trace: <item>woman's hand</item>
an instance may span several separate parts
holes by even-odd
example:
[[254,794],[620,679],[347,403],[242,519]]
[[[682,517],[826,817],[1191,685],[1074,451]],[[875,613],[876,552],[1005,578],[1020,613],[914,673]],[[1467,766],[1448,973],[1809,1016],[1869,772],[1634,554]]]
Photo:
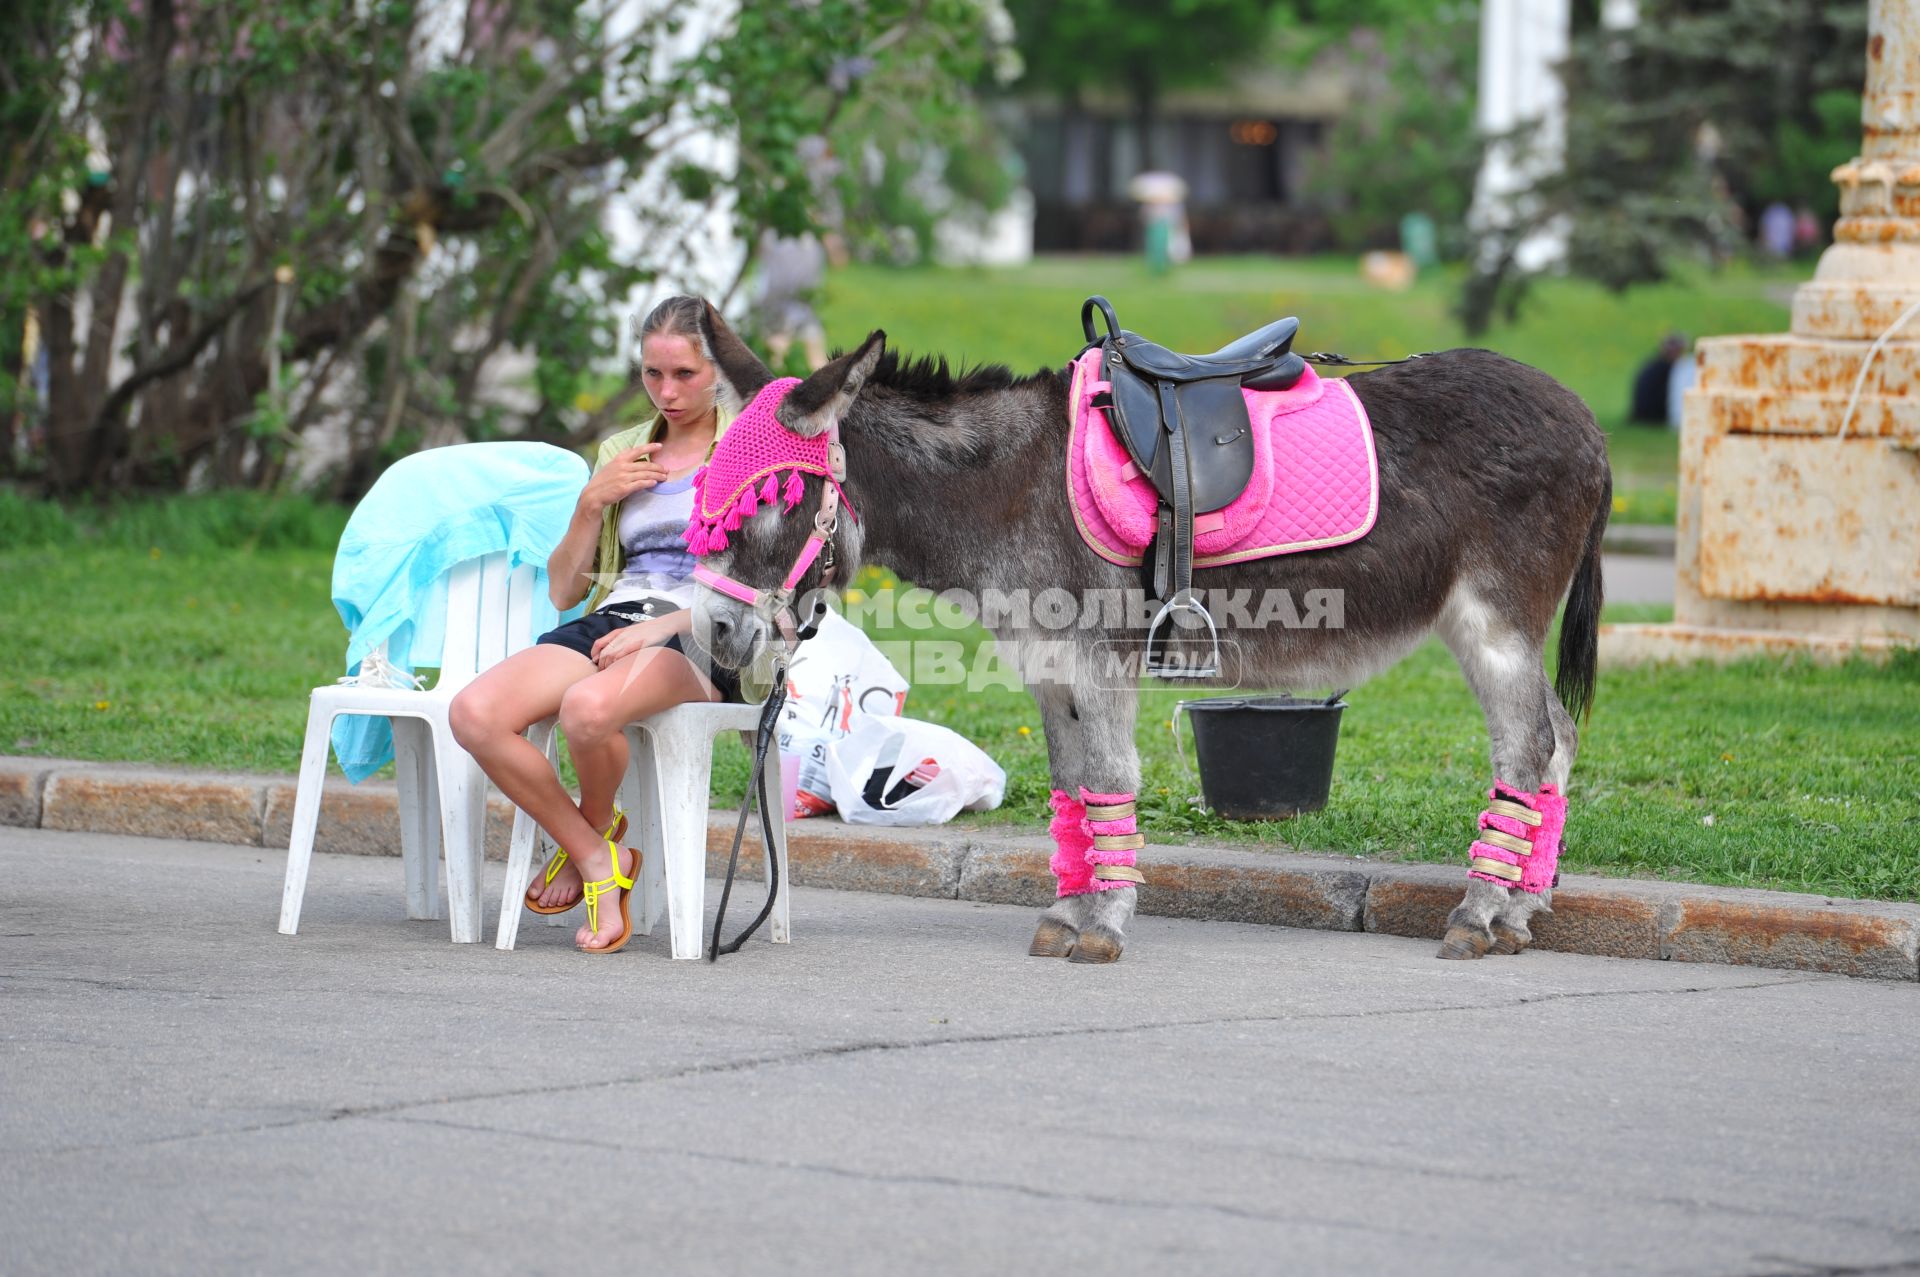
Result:
[[646,648],[660,646],[672,638],[677,629],[670,624],[668,617],[655,617],[610,632],[597,640],[592,648],[591,657],[601,670],[605,670],[623,658]]
[[616,454],[593,474],[584,489],[579,503],[583,511],[597,517],[600,512],[638,491],[649,489],[667,477],[667,471],[652,458],[664,445],[656,442],[643,444]]

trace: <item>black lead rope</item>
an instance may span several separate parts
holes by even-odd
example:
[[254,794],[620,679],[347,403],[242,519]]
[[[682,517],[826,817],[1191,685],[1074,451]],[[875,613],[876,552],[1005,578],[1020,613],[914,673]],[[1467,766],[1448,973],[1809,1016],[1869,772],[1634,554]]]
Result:
[[[733,839],[726,875],[709,945],[708,960],[714,963],[720,954],[738,952],[770,915],[780,891],[779,861],[775,851],[771,814],[760,799],[767,754],[776,734],[778,721],[786,697],[784,669],[776,666],[776,685],[764,704],[755,735],[753,760],[746,801],[743,805]],[[763,848],[769,867],[769,888],[766,901],[759,913],[735,938],[723,945],[721,937],[745,829],[751,814],[757,809],[759,813]]]
[[[716,962],[719,955],[736,953],[769,917],[780,892],[780,869],[770,814],[760,796],[767,755],[777,736],[778,724],[786,696],[786,671],[783,663],[775,665],[773,689],[766,700],[756,731],[747,797],[737,823],[722,892],[713,927],[708,954],[709,963]],[[759,811],[763,849],[769,864],[769,888],[766,902],[756,917],[733,940],[722,945],[721,936],[747,821],[756,807]],[[825,607],[818,604],[808,622],[796,631],[796,643],[805,641],[817,632]]]

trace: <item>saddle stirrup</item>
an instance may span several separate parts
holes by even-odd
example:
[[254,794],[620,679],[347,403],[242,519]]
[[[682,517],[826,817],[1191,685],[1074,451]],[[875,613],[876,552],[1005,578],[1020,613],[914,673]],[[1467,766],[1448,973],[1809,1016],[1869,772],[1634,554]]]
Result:
[[[1153,619],[1147,634],[1145,672],[1151,676],[1164,679],[1210,679],[1220,676],[1220,649],[1216,625],[1211,615],[1190,590],[1179,590],[1165,602]],[[1183,657],[1169,662],[1164,652],[1164,642],[1156,655],[1156,636],[1175,614],[1184,612],[1197,615],[1206,626],[1210,651],[1204,663],[1189,664]]]

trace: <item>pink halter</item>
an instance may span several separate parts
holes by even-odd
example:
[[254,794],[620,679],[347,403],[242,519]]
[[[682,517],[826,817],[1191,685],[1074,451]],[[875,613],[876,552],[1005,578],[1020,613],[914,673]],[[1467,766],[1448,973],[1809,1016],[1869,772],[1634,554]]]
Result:
[[[799,582],[829,543],[836,526],[838,506],[845,504],[850,517],[858,517],[839,486],[846,470],[837,419],[825,434],[807,439],[786,428],[776,417],[776,410],[800,380],[785,377],[766,384],[723,434],[709,461],[693,478],[694,510],[683,539],[696,557],[726,550],[729,535],[763,505],[773,506],[783,497],[787,511],[796,507],[804,492],[802,474],[814,474],[826,479],[821,504],[806,544],[778,590],[761,591],[703,566],[694,568],[696,581],[752,607],[771,600],[777,613],[784,613]],[[777,476],[781,470],[789,472],[782,492]],[[791,625],[791,617],[779,617],[783,631]]]

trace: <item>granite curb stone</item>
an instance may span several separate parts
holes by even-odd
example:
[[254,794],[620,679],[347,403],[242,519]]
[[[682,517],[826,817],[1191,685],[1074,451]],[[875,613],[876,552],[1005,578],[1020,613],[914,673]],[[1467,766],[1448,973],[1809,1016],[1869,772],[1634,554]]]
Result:
[[41,794],[38,828],[259,845],[266,783],[257,778],[184,773],[138,772],[113,769],[72,770],[55,766],[46,779]]
[[0,758],[0,825],[35,828],[40,826],[41,799],[45,782],[52,769],[51,764],[32,759]]
[[1867,978],[1914,980],[1920,967],[1920,919],[1911,908],[1877,902],[1831,900],[1734,889],[1709,893],[1696,888],[1668,901],[1661,912],[1662,959],[1816,971]]
[[[320,817],[315,830],[315,852],[360,855],[399,855],[401,851],[397,784],[392,781],[369,780],[355,786],[343,778],[329,777],[323,784]],[[259,846],[284,847],[290,843],[297,786],[293,780],[268,780]],[[508,851],[515,811],[510,802],[495,793],[488,798],[484,858],[504,862]]]
[[[968,849],[964,838],[948,827],[923,832],[948,835],[930,838],[899,837],[896,830],[849,826],[815,820],[789,824],[787,834],[789,868],[795,885],[952,899],[957,896]],[[710,814],[707,839],[708,875],[724,875],[739,814],[716,812]],[[757,818],[750,824],[741,845],[741,872],[757,879],[764,873]]]
[[[1920,981],[1920,906],[1667,882],[1571,876],[1554,893],[1552,911],[1534,918],[1535,948],[1610,957],[1705,962],[1825,972],[1867,978]],[[1148,846],[1138,860],[1150,883],[1139,904],[1145,914],[1438,939],[1464,878],[1458,866],[1384,863],[1337,856],[1193,846]],[[0,756],[0,825],[285,847],[290,837],[295,784],[284,777],[230,776],[114,764]],[[931,828],[885,829],[813,819],[788,825],[789,856],[796,885],[1044,907],[1055,898],[1044,833],[957,823]],[[353,785],[331,778],[324,789],[315,850],[360,855],[399,854],[398,793],[392,781]],[[738,814],[715,811],[708,816],[708,871],[723,872]],[[487,855],[504,859],[514,811],[496,795],[488,804]],[[745,872],[756,878],[763,872],[756,832],[750,829],[742,853]]]
[[[1536,914],[1531,924],[1536,948],[1621,958],[1661,959],[1660,919],[1663,899],[1660,893],[1672,884],[1570,876],[1552,895],[1552,912]],[[1457,866],[1433,864],[1377,864],[1369,866],[1364,929],[1370,932],[1416,938],[1436,938],[1445,932],[1446,916],[1461,899],[1465,877]]]

